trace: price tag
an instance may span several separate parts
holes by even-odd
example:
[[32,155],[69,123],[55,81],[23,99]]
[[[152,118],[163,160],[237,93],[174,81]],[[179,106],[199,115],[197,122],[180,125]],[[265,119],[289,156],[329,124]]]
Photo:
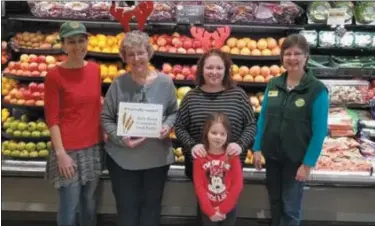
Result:
[[329,8],[327,23],[329,25],[343,25],[345,24],[345,20],[346,10],[345,8],[331,8],[330,10]]
[[175,8],[177,8],[176,13],[176,22],[179,24],[204,24],[204,5],[179,5]]

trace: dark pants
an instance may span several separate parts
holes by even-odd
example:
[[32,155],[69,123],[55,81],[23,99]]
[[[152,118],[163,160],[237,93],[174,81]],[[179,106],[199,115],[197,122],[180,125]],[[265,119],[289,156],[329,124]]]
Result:
[[237,210],[236,212],[236,208],[233,209],[233,210],[226,214],[226,219],[222,221],[216,222],[212,222],[209,217],[202,212],[201,211],[202,226],[233,226],[235,225]]
[[115,198],[117,211],[117,222],[119,226],[158,226],[160,223],[161,203],[164,189],[164,185],[167,177],[169,166],[155,168],[144,170],[126,170],[120,167],[111,157],[107,155],[107,166],[110,176],[112,184],[112,190]]
[[300,225],[302,198],[303,194],[303,190],[304,184],[296,180],[295,179],[297,171],[300,165],[295,163],[266,159],[266,181],[270,203],[271,210],[272,220],[271,226],[298,226]]

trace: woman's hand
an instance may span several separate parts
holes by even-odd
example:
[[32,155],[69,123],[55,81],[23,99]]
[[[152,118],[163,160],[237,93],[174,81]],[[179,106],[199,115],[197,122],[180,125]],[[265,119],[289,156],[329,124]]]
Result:
[[171,129],[168,125],[163,125],[160,132],[160,139],[164,139],[169,136]]
[[58,167],[59,172],[61,176],[63,176],[67,179],[72,179],[75,173],[76,165],[70,156],[69,156],[65,151],[58,154],[56,154]]
[[146,138],[147,137],[133,138],[128,137],[124,137],[123,136],[122,141],[127,147],[132,148],[133,148],[141,144]]
[[296,180],[302,182],[303,182],[309,179],[310,174],[311,170],[311,168],[307,166],[303,165],[301,165],[298,169],[296,176]]
[[229,143],[227,147],[226,152],[229,156],[238,155],[240,155],[242,151],[242,148],[236,143]]
[[260,151],[255,152],[253,154],[253,158],[254,164],[257,170],[261,170],[262,168],[262,155]]
[[198,158],[199,157],[203,158],[207,156],[207,151],[205,149],[203,144],[196,144],[192,149],[192,155],[194,158]]

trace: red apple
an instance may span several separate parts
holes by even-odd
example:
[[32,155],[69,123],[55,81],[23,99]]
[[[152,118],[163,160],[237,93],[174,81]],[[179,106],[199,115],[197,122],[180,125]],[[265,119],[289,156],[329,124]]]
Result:
[[176,37],[172,39],[172,45],[177,48],[178,48],[182,47],[183,43],[181,40],[179,40],[181,39]]
[[164,46],[160,46],[158,49],[159,52],[167,52],[167,48]]
[[56,62],[56,61],[55,57],[48,55],[45,59],[46,63],[49,64],[55,64]]
[[205,51],[201,48],[197,48],[196,51],[197,54],[203,54],[204,52]]
[[32,63],[30,63],[29,66],[28,65],[30,71],[34,71],[38,70],[38,63],[34,62]]
[[16,75],[17,71],[18,70],[14,69],[10,71],[11,74]]
[[181,73],[182,69],[182,66],[178,64],[176,65],[174,65],[172,69],[172,73],[176,75],[180,73]]
[[16,71],[16,75],[21,76],[22,76],[23,70],[20,70],[20,69]]
[[19,90],[15,95],[16,98],[19,99],[23,99],[23,93]]
[[169,75],[173,81],[175,79],[175,75],[172,73],[168,73],[168,77]]
[[40,92],[33,92],[32,94],[32,98],[35,100],[40,100],[41,99],[41,95]]
[[17,99],[14,99],[14,98],[10,100],[10,104],[17,104]]
[[38,84],[34,82],[31,82],[28,86],[29,90],[32,92],[37,92],[38,90]]
[[11,70],[8,68],[7,68],[2,72],[5,73],[10,73]]
[[195,76],[192,74],[191,74],[187,76],[186,79],[187,80],[195,80]]
[[187,54],[195,54],[196,53],[195,49],[191,48],[190,48],[187,50]]
[[197,70],[197,65],[193,65],[192,67],[191,65],[191,71],[193,75],[195,75]]
[[24,105],[25,103],[25,99],[21,99],[17,100],[17,103],[16,104],[20,105]]
[[162,72],[166,74],[170,73],[172,70],[172,66],[168,63],[164,63],[162,67]]
[[32,99],[32,93],[28,90],[27,90],[23,92],[23,98],[26,100],[28,100]]
[[35,100],[29,99],[30,100],[26,100],[24,105],[29,106],[34,106],[35,104]]
[[38,55],[38,63],[45,63],[46,61],[45,62],[46,58],[44,55],[40,55],[39,57]]
[[17,94],[18,90],[17,88],[13,88],[9,93],[8,96],[9,94],[10,98],[15,98],[16,94]]
[[193,43],[193,48],[195,49],[203,47],[202,46],[200,41],[196,40],[194,40]]
[[183,48],[178,48],[177,51],[177,53],[182,54],[186,54],[187,53],[185,49]]
[[172,48],[171,46],[168,50],[169,53],[177,53],[177,48],[176,48],[172,46]]
[[187,49],[192,48],[193,44],[191,40],[185,40],[183,43],[183,48]]
[[191,71],[189,67],[187,66],[183,66],[181,73],[183,75],[186,77],[187,75],[191,74]]
[[40,72],[38,71],[32,71],[31,74],[32,77],[40,77]]
[[180,34],[177,32],[173,32],[172,37],[180,37]]
[[29,62],[32,63],[37,63],[38,62],[38,58],[35,54],[31,54],[30,56],[29,54]]
[[161,46],[165,46],[167,44],[167,40],[165,38],[161,37],[160,36],[157,40],[157,42],[156,42],[159,47]]
[[15,64],[14,69],[18,70],[21,69],[21,63],[19,62],[15,62]]
[[21,70],[27,71],[28,69],[29,71],[29,63],[25,62],[22,62],[21,65]]
[[31,72],[27,70],[28,71],[23,71],[21,75],[24,76],[31,76]]
[[164,39],[166,39],[167,45],[171,45],[172,43],[172,37],[168,36]]
[[10,61],[8,64],[8,68],[11,70],[15,69],[15,65],[16,65],[14,61]]
[[156,34],[155,34],[151,37],[153,41],[153,43],[156,43],[159,36]]
[[185,80],[185,76],[181,74],[177,74],[175,77],[175,80]]
[[44,92],[44,83],[40,83],[39,82],[38,87],[39,92],[42,92],[40,93]]
[[37,100],[35,103],[36,106],[44,106],[44,100]]
[[48,67],[46,63],[41,63],[38,65],[38,69],[41,73],[43,71],[47,71]]
[[11,99],[12,99],[10,95],[6,95],[8,96],[5,96],[3,100],[4,100],[5,103],[10,103]]

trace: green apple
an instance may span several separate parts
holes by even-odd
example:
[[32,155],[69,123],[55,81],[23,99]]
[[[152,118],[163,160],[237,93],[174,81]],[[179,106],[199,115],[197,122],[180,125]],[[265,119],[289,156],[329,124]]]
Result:
[[8,141],[4,141],[2,144],[2,148],[7,149],[10,142]]
[[38,138],[40,137],[41,133],[38,131],[34,131],[31,133],[31,137]]
[[28,120],[29,120],[27,115],[25,114],[21,116],[21,120],[22,122],[26,122],[27,124]]
[[47,129],[46,123],[42,122],[38,122],[37,127],[38,130],[42,132],[43,131]]
[[5,130],[11,127],[11,122],[7,121],[3,124],[3,129],[5,129]]
[[10,128],[9,127],[6,131],[5,130],[6,134],[13,135],[13,130]]
[[48,140],[47,145],[48,150],[52,150],[52,144],[50,140],[49,142]]
[[31,151],[33,152],[29,152],[29,157],[34,158],[38,157],[38,152],[36,151]]
[[18,124],[20,124],[16,121],[13,121],[11,124],[10,128],[13,130],[17,130],[18,128]]
[[2,151],[3,155],[6,156],[11,156],[12,151],[11,153],[11,151],[7,149],[7,150]]
[[36,130],[37,128],[37,124],[34,122],[29,122],[28,125],[28,130],[31,132]]
[[36,150],[36,144],[32,142],[28,142],[26,145],[26,151],[27,149],[30,153],[31,152]]
[[42,131],[41,135],[45,137],[50,137],[50,131],[49,130],[45,130],[43,131]]
[[22,137],[30,137],[31,136],[31,132],[30,132],[26,130],[24,131],[22,131]]
[[19,157],[20,155],[20,151],[18,150],[14,150],[13,152],[12,150],[11,156],[14,157]]
[[14,131],[13,134],[14,137],[21,137],[22,133],[21,131],[17,130],[18,131]]
[[17,150],[18,146],[18,144],[14,142],[10,142],[8,146],[8,149],[12,151]]
[[42,150],[47,148],[47,146],[45,142],[38,142],[36,145],[37,150]]
[[20,153],[20,157],[27,158],[29,157],[29,152],[26,150],[22,150]]
[[40,150],[39,153],[39,157],[47,157],[49,154],[48,150],[47,150],[43,149],[45,150]]
[[38,118],[36,122],[36,123],[43,122],[45,121],[41,118]]
[[18,130],[23,131],[27,129],[27,124],[24,122],[20,122],[18,125]]
[[26,143],[22,141],[23,142],[19,142],[18,145],[18,150],[25,150],[26,148]]
[[7,120],[7,122],[11,122],[10,123],[14,121],[16,119],[13,117],[9,117]]

